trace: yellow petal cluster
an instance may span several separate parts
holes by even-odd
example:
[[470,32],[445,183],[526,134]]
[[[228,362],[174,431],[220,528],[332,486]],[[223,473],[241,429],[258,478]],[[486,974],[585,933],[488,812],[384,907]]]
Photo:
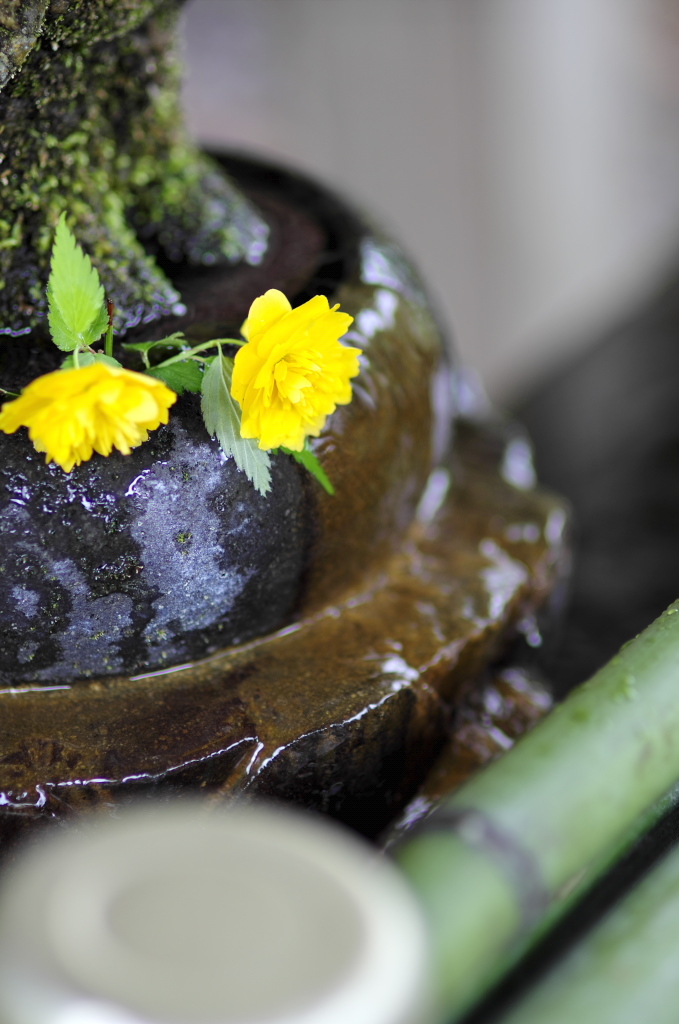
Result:
[[115,447],[125,455],[147,439],[149,431],[168,421],[168,409],[176,400],[177,395],[158,379],[103,363],[94,363],[86,367],[53,372],[40,377],[30,383],[16,400],[3,404],[0,414],[0,430],[10,434],[25,425],[36,449],[46,454],[46,462],[57,462],[65,472],[90,458],[95,451],[107,457]]
[[260,449],[267,450],[283,446],[296,451],[302,450],[307,436],[317,436],[337,405],[350,403],[352,397],[351,378],[358,374],[361,350],[342,345],[339,340],[353,322],[353,318],[330,307],[326,296],[316,296],[293,310],[283,292],[271,289],[254,301],[241,330],[247,342],[235,355],[231,394],[242,408],[241,437],[258,439]]

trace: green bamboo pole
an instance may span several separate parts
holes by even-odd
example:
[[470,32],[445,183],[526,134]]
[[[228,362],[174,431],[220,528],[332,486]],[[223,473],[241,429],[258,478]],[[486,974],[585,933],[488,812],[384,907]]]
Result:
[[644,1024],[677,1024],[679,998],[679,849],[671,854],[622,902],[506,1017],[502,1024]]
[[513,750],[469,781],[426,823],[422,833],[405,842],[395,854],[423,902],[431,926],[434,979],[446,1020],[460,1014],[573,898],[639,829],[639,823],[653,819],[654,808],[679,778],[679,606],[677,602],[517,744]]

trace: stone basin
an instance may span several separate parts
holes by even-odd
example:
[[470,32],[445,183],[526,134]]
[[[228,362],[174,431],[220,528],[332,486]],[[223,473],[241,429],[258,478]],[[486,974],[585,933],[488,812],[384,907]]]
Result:
[[[338,491],[330,498],[285,455],[275,459],[273,497],[261,500],[202,430],[193,397],[181,398],[169,424],[128,457],[95,458],[68,476],[39,463],[24,435],[0,436],[6,452],[0,490],[5,623],[0,646],[0,833],[7,838],[35,825],[96,804],[113,805],[137,795],[199,789],[215,801],[258,794],[293,801],[330,814],[372,836],[381,831],[413,796],[455,726],[455,710],[475,679],[523,631],[535,643],[535,618],[564,572],[566,511],[561,500],[533,486],[526,438],[499,420],[462,421],[450,441],[457,391],[441,338],[416,276],[398,249],[324,190],[282,170],[230,159],[227,168],[270,219],[271,246],[262,266],[176,274],[188,313],[154,328],[154,338],[183,327],[192,341],[235,336],[252,299],[268,287],[281,287],[295,304],[323,292],[356,318],[354,339],[367,353],[353,404],[334,414],[315,448]],[[37,344],[29,359],[5,348],[2,369],[18,384],[49,367],[52,351]],[[233,578],[245,581],[234,597]]]
[[[430,469],[445,447],[453,413],[454,391],[440,334],[415,275],[398,249],[323,191],[290,176],[268,182],[268,193],[253,192],[270,219],[270,249],[261,266],[182,274],[176,279],[188,307],[185,317],[153,325],[151,338],[183,328],[192,340],[237,336],[252,299],[270,287],[280,287],[298,303],[309,294],[325,292],[356,320],[349,337],[365,351],[352,405],[338,408],[315,447],[338,493],[331,498],[287,455],[273,457],[272,491],[260,496],[204,430],[197,395],[183,395],[172,409],[171,420],[129,455],[96,456],[67,474],[35,452],[24,430],[0,437],[0,679],[4,684],[42,683],[163,668],[272,631],[302,612],[317,608],[358,584],[365,571],[385,558],[406,533]],[[17,390],[40,372],[58,367],[61,356],[52,344],[13,339],[3,341],[0,354],[3,381]],[[149,327],[128,338],[149,337]]]

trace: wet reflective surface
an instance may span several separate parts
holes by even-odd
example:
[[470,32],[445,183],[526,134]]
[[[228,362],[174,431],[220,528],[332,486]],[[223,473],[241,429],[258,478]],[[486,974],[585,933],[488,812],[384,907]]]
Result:
[[500,654],[507,640],[547,598],[564,562],[564,510],[561,501],[540,491],[518,489],[503,479],[500,469],[508,438],[470,428],[461,430],[448,469],[456,483],[445,502],[411,527],[400,549],[354,593],[274,635],[184,668],[129,678],[104,679],[48,689],[7,689],[0,694],[0,790],[6,836],[39,818],[67,813],[97,802],[115,803],[134,793],[198,787],[218,802],[235,794],[260,794],[288,799],[325,811],[372,835],[381,831],[412,797],[450,733],[453,706],[466,692],[481,667]]
[[553,697],[533,668],[511,663],[484,673],[476,684],[463,698],[456,710],[454,727],[418,791],[383,837],[384,844],[389,848],[425,820],[443,799],[455,790],[476,771],[509,750],[524,732],[539,721],[553,706]]
[[188,660],[279,627],[289,617],[297,599],[309,542],[310,510],[301,475],[289,458],[276,457],[272,467],[272,491],[266,498],[257,493],[206,432],[200,414],[198,395],[184,396],[167,425],[127,456],[96,457],[66,475],[57,466],[48,467],[23,435],[0,435],[3,464],[0,473],[0,686],[32,682],[51,683],[95,676],[128,673]]

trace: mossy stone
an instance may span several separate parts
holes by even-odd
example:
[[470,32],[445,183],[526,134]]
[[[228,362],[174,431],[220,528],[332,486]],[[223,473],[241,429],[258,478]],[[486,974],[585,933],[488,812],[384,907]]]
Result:
[[203,265],[260,261],[267,245],[267,225],[217,166],[191,144],[184,131],[179,98],[180,66],[175,53],[175,26],[179,0],[78,0],[7,2],[0,4],[0,333],[21,333],[42,324],[45,314],[45,287],[55,226],[64,211],[80,243],[90,253],[116,309],[116,324],[121,329],[177,310],[181,297],[154,257]]

